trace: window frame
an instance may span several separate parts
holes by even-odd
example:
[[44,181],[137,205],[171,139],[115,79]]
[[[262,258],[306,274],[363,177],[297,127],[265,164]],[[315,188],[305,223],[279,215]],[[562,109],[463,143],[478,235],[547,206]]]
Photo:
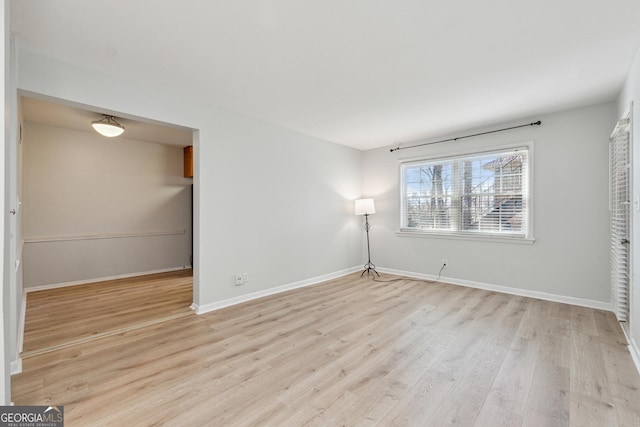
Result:
[[[487,241],[531,244],[535,242],[534,233],[534,180],[534,144],[532,140],[520,143],[515,143],[504,145],[483,147],[476,150],[471,149],[460,151],[448,151],[438,154],[398,159],[398,168],[397,172],[398,182],[398,227],[396,234],[402,237],[420,237],[471,240],[483,240]],[[506,151],[516,150],[517,149],[527,149],[527,161],[526,176],[528,187],[528,197],[526,205],[527,226],[524,234],[512,235],[505,233],[497,233],[477,231],[424,229],[402,227],[403,221],[403,211],[402,206],[404,199],[405,184],[403,174],[403,165],[452,160],[474,156],[479,156]]]

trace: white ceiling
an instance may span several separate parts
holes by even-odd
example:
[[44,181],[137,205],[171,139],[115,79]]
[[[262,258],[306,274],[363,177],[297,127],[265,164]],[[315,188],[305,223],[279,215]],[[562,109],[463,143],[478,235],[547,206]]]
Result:
[[[90,132],[94,132],[90,122],[104,118],[102,113],[112,113],[107,111],[97,112],[78,107],[66,105],[60,103],[27,97],[21,97],[21,105],[24,121]],[[188,146],[193,144],[192,130],[184,128],[121,117],[116,117],[117,121],[125,127],[125,133],[120,137],[169,145]]]
[[12,2],[12,27],[21,47],[128,78],[139,79],[185,92],[214,104],[317,137],[361,149],[411,141],[499,122],[615,99],[640,46],[640,0],[481,0],[322,0],[233,0],[49,0]]

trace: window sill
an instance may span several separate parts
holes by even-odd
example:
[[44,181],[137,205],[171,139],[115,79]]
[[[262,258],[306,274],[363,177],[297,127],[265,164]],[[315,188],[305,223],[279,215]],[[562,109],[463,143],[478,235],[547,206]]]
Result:
[[498,242],[502,243],[525,244],[532,244],[535,242],[535,238],[529,237],[525,238],[521,237],[510,237],[499,235],[478,235],[454,233],[443,233],[425,232],[410,230],[401,230],[396,230],[396,234],[400,237],[413,237],[460,240],[475,241]]

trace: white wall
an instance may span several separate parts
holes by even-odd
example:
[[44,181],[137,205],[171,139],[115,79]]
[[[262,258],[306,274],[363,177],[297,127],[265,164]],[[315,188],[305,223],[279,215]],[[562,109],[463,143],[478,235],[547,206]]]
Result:
[[91,131],[80,131],[30,123],[25,123],[23,131],[24,179],[23,209],[25,245],[24,264],[24,288],[99,279],[109,277],[189,267],[191,250],[191,179],[183,177],[183,148],[121,137],[110,139]]
[[[633,161],[632,196],[634,201],[640,198],[640,49],[637,54],[624,86],[618,99],[618,107],[617,114],[618,118],[629,111],[630,105],[633,101],[632,134],[633,143],[632,150]],[[630,312],[629,330],[632,342],[632,349],[638,369],[640,370],[640,247],[640,212],[636,206],[632,210],[632,226],[631,247],[632,270],[631,287]]]
[[0,405],[9,405],[11,398],[9,365],[12,358],[10,348],[15,344],[9,327],[10,323],[10,287],[6,279],[5,271],[8,266],[5,250],[8,245],[8,239],[5,239],[5,231],[7,222],[7,202],[5,198],[5,158],[6,142],[10,141],[11,111],[6,108],[11,93],[10,84],[10,55],[9,32],[10,27],[9,18],[9,2],[3,2],[0,12],[0,30],[4,36],[0,51],[0,65],[1,75],[0,96],[4,101],[0,107],[0,117],[3,117],[0,133],[5,150],[0,150],[0,200],[3,200],[4,210],[4,220],[0,222],[0,235],[3,239],[4,244],[0,246],[0,277],[4,277],[0,300],[0,400]]
[[[615,105],[610,103],[493,126],[485,129],[470,130],[467,134],[542,120],[542,125],[473,138],[391,153],[388,148],[366,151],[364,157],[364,195],[375,198],[377,212],[372,218],[371,241],[373,262],[380,267],[422,274],[436,274],[444,257],[449,263],[442,276],[452,279],[538,292],[605,303],[609,301],[608,242],[608,136],[614,123]],[[400,159],[471,150],[527,141],[534,141],[533,215],[535,244],[527,244],[421,237],[400,237],[396,233],[399,227],[399,174],[398,163]]]
[[[257,121],[172,92],[169,88],[160,89],[143,82],[136,82],[102,74],[97,70],[89,70],[21,50],[20,59],[19,89],[136,116],[198,129],[198,138],[195,142],[195,197],[194,239],[196,303],[202,305],[245,294],[344,270],[360,264],[362,260],[361,227],[353,213],[353,199],[359,197],[361,189],[361,152]],[[237,288],[231,283],[235,272],[248,272],[249,283]]]

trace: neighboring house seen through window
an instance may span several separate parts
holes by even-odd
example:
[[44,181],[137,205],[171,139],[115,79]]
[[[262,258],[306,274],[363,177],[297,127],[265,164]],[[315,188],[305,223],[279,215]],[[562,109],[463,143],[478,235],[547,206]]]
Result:
[[527,239],[531,238],[530,224],[529,157],[531,151],[529,146],[513,148],[448,157],[404,162],[400,166],[401,182],[401,232],[415,232],[460,235],[471,235],[488,237],[495,236]]

